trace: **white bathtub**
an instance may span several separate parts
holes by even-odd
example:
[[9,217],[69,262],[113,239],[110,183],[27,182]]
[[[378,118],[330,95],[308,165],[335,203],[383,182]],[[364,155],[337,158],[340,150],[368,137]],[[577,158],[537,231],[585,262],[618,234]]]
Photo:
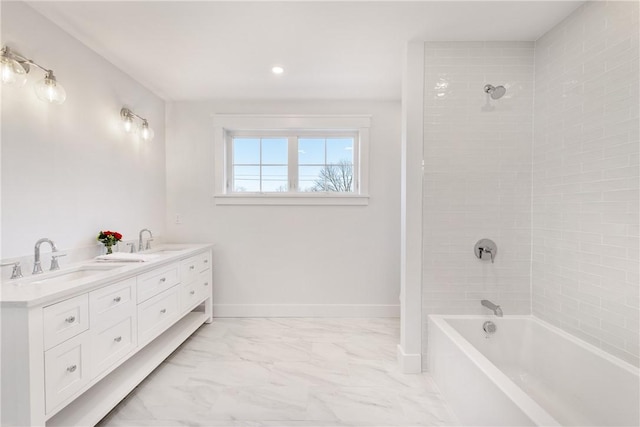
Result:
[[[640,426],[640,378],[638,368],[618,359],[575,337],[532,316],[507,316],[502,318],[483,316],[452,316],[430,315],[428,327],[428,369],[463,425],[522,426]],[[497,331],[488,337],[481,326],[489,319],[497,325]]]

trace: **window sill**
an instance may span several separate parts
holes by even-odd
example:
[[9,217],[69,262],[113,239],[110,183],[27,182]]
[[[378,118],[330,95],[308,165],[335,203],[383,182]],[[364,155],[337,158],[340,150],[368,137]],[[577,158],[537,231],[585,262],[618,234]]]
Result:
[[219,194],[214,196],[215,204],[218,205],[322,205],[345,206],[364,206],[369,204],[369,195],[327,195],[323,194],[317,195],[294,194]]

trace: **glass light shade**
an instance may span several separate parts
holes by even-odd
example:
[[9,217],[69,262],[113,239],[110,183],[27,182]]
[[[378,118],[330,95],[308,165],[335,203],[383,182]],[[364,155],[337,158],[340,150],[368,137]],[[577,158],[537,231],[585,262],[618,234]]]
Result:
[[41,100],[52,103],[61,104],[65,101],[66,97],[66,92],[62,85],[55,80],[55,78],[50,78],[48,76],[36,83],[35,88],[35,92],[37,97]]
[[123,125],[125,132],[130,133],[132,133],[136,131],[136,126],[134,122],[133,117],[129,116],[126,116],[123,120]]
[[140,130],[140,137],[145,141],[150,141],[152,140],[154,136],[154,132],[153,131],[149,126],[147,122],[144,122],[141,127]]
[[1,73],[1,79],[3,84],[12,85],[20,87],[24,85],[27,79],[27,73],[24,67],[19,63],[15,60],[3,54],[0,61]]

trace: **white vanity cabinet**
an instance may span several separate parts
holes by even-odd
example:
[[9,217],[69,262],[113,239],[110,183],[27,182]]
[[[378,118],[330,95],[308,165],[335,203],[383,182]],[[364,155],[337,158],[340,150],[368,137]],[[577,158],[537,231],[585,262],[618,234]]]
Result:
[[2,425],[94,425],[203,323],[212,320],[212,258],[211,245],[193,245],[193,247],[139,266],[126,267],[114,274],[113,280],[103,277],[98,283],[86,282],[74,289],[66,289],[59,298],[52,296],[41,301],[34,297],[31,301],[8,301],[2,298]]

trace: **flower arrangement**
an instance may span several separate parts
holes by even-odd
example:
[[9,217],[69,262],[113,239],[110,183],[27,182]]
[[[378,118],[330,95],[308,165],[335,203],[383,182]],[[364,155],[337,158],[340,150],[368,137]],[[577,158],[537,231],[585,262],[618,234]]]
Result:
[[100,231],[99,236],[98,234],[97,240],[104,244],[107,249],[107,254],[112,254],[112,246],[114,245],[122,239],[122,234],[118,232],[106,231]]

